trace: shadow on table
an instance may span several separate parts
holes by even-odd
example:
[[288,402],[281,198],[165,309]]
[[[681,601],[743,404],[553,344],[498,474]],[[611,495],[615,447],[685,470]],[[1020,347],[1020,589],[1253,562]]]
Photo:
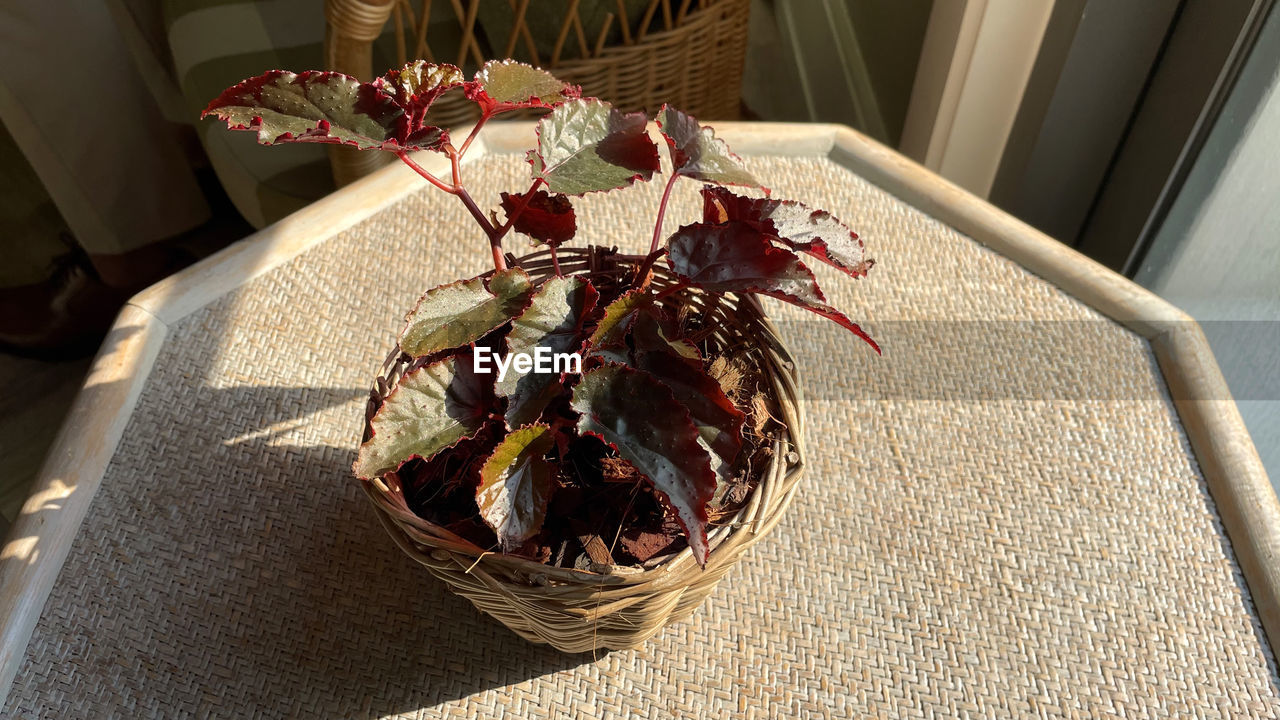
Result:
[[[222,436],[207,438],[233,470],[220,480],[224,485],[194,497],[209,528],[194,535],[195,548],[174,560],[188,565],[186,575],[203,575],[208,607],[193,601],[180,609],[174,625],[197,628],[185,642],[209,663],[224,667],[221,684],[190,686],[193,692],[215,691],[234,708],[256,708],[266,716],[375,717],[411,712],[592,662],[590,654],[571,656],[526,642],[452,593],[392,543],[351,474],[366,390],[353,388],[244,387],[227,389],[199,388],[185,418],[175,413],[176,431],[223,427]],[[351,422],[350,446],[292,444],[312,433],[315,424],[347,422]],[[162,458],[167,470],[181,472],[182,458]],[[208,563],[206,552],[226,559],[221,564]]]

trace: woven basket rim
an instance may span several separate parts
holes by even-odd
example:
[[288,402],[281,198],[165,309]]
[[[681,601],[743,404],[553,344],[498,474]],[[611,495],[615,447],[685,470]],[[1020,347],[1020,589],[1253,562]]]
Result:
[[[470,574],[483,570],[486,577],[516,575],[523,594],[543,588],[550,594],[566,584],[592,588],[679,584],[680,570],[700,570],[689,546],[644,565],[596,565],[590,570],[555,567],[525,558],[482,549],[410,511],[398,486],[389,485],[386,478],[359,479],[384,526],[403,552],[430,568],[438,563],[461,565]],[[750,313],[766,337],[757,349],[767,362],[760,370],[784,417],[779,419],[780,430],[767,466],[752,473],[761,478],[736,514],[708,530],[710,550],[706,568],[717,562],[717,550],[728,544],[736,547],[727,563],[735,562],[739,552],[771,531],[794,495],[804,464],[802,399],[793,359],[777,337],[776,329],[753,294],[739,297],[726,293],[726,299],[737,302],[737,311]],[[642,260],[643,256],[621,254],[616,248],[560,248],[559,258],[566,275],[590,275],[568,271],[577,264],[605,259],[623,269]],[[507,254],[508,265],[521,267],[540,280],[530,266],[550,274],[549,251],[543,250],[518,257]],[[402,356],[396,347],[384,365],[384,373]],[[409,535],[412,528],[420,529],[417,541]],[[655,278],[668,271],[655,265]]]

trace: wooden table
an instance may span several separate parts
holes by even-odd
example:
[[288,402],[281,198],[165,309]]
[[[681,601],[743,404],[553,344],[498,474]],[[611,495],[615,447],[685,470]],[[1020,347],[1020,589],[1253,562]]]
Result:
[[[831,717],[1026,716],[1235,717],[1280,715],[1273,645],[1279,636],[1280,507],[1201,331],[1190,318],[1153,295],[850,129],[833,126],[736,124],[720,131],[777,193],[830,209],[861,232],[879,265],[856,284],[822,274],[834,303],[869,328],[886,349],[883,359],[793,308],[770,305],[803,371],[815,460],[789,518],[743,562],[692,620],[669,628],[643,648],[592,659],[531,647],[445,592],[385,538],[349,475],[364,393],[406,309],[424,288],[482,271],[487,255],[463,211],[402,167],[388,167],[137,296],[122,312],[2,553],[0,678],[8,717],[525,717],[537,712],[589,717]],[[656,198],[656,186],[587,199],[580,239],[635,248]],[[521,185],[530,125],[493,127],[464,170],[480,198]],[[695,213],[695,184],[680,184],[667,219],[670,231]]]

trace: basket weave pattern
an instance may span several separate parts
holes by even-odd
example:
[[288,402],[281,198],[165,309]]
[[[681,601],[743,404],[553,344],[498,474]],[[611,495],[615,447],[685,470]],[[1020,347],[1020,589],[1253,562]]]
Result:
[[[394,476],[361,482],[381,521],[399,547],[457,593],[525,639],[570,653],[636,647],[667,625],[689,617],[749,547],[770,531],[779,522],[797,487],[804,453],[802,403],[792,359],[755,298],[726,296],[717,303],[704,293],[685,291],[672,299],[693,305],[715,331],[708,340],[713,349],[749,347],[759,363],[771,412],[781,420],[782,430],[771,438],[773,451],[751,496],[735,516],[709,531],[710,556],[704,568],[697,565],[689,549],[649,560],[643,567],[593,566],[591,571],[550,566],[518,557],[482,551],[449,531],[415,515]],[[563,272],[595,278],[631,272],[642,258],[594,248],[562,251]],[[411,358],[396,351],[389,357],[375,385],[366,414],[367,423],[412,363]],[[551,275],[551,264],[544,252],[513,261],[538,279]],[[657,289],[671,281],[663,268],[654,269]]]

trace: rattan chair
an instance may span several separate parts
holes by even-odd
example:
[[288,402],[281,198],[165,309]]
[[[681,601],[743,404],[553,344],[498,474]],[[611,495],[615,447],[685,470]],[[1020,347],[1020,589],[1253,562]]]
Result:
[[[581,85],[585,94],[606,99],[623,109],[653,111],[666,101],[704,120],[732,120],[738,118],[743,64],[746,50],[750,0],[596,0],[595,9],[604,13],[589,34],[581,0],[531,7],[531,0],[438,0],[433,13],[432,0],[326,0],[325,67],[366,79],[372,78],[372,44],[382,36],[389,21],[393,24],[399,63],[414,59],[452,63],[471,71],[493,57],[511,57],[552,70],[560,78]],[[370,172],[389,159],[382,153],[363,153],[332,146],[330,156],[336,183],[343,185]],[[434,122],[449,127],[467,124],[475,119],[474,106],[455,95],[446,95],[432,109]],[[500,13],[508,28],[481,27],[482,11]],[[553,24],[532,25],[533,13],[562,12]],[[537,29],[554,28],[546,37],[538,37]]]

